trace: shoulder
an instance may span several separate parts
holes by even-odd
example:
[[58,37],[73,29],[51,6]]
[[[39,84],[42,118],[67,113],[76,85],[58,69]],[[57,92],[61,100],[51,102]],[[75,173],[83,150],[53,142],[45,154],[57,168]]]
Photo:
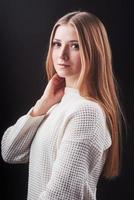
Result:
[[84,99],[75,104],[74,107],[71,112],[72,112],[69,118],[66,128],[67,133],[65,138],[66,138],[69,140],[76,141],[78,140],[86,142],[91,141],[95,144],[99,144],[100,141],[105,141],[107,133],[106,119],[105,114],[101,106],[97,103],[93,101]]
[[75,127],[75,130],[81,130],[81,132],[85,133],[89,132],[93,132],[98,129],[100,129],[103,131],[105,130],[106,126],[106,119],[105,114],[103,110],[99,104],[93,101],[89,100],[87,100],[83,98],[82,100],[78,101],[71,107],[69,109],[67,112],[68,112],[68,120],[69,124],[68,124],[71,128],[74,127]]
[[84,116],[84,118],[90,120],[88,119],[99,120],[105,120],[105,113],[103,109],[99,104],[100,103],[98,103],[94,101],[84,99],[78,102],[77,103],[74,107],[74,110],[72,111],[73,116],[79,116],[83,118]]

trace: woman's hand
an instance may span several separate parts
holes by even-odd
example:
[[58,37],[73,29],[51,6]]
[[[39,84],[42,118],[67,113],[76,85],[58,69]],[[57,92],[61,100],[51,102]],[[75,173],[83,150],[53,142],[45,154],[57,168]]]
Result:
[[49,109],[51,107],[55,104],[59,102],[63,96],[64,94],[65,83],[65,79],[58,76],[57,72],[51,79],[48,83],[42,96],[41,97],[36,103],[31,113],[30,112],[31,116],[37,116],[44,115]]

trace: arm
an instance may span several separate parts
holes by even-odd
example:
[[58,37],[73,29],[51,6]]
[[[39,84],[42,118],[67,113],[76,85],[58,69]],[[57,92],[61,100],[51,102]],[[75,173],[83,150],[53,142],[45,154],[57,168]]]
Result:
[[57,75],[56,73],[51,79],[48,84],[43,94],[40,99],[36,102],[35,106],[25,115],[19,118],[15,124],[6,130],[2,139],[2,156],[5,161],[11,163],[23,163],[28,161],[30,148],[31,143],[38,128],[41,122],[44,118],[47,112],[52,109],[55,105],[57,103],[60,101],[64,93],[65,80]]
[[19,118],[16,123],[8,128],[5,132],[2,138],[1,147],[2,145],[2,156],[4,161],[10,163],[23,163],[28,162],[30,146],[37,129],[39,126],[42,120],[44,119],[45,115],[39,116],[34,117],[29,114],[31,113],[33,108],[31,108],[27,114]]
[[[83,200],[83,192],[85,183],[87,179],[87,175],[91,172],[94,166],[100,160],[105,149],[104,134],[105,136],[104,129],[104,117],[98,108],[93,108],[89,106],[83,106],[80,110],[73,115],[69,121],[67,126],[59,149],[57,153],[57,157],[53,165],[51,177],[48,183],[45,191],[40,194],[39,200]],[[99,147],[99,141],[101,148],[95,147],[97,142]]]

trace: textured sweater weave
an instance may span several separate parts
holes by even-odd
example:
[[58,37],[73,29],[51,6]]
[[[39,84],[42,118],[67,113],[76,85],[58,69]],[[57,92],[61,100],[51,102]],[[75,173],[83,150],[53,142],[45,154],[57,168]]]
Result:
[[96,191],[98,180],[103,168],[106,156],[106,153],[111,144],[111,140],[109,132],[106,125],[105,115],[101,107],[96,103],[80,96],[78,90],[67,87],[65,89],[65,93],[60,102],[51,107],[45,115],[34,117],[30,115],[32,108],[24,115],[19,118],[16,123],[7,129],[4,134],[2,140],[2,156],[5,161],[9,163],[24,163],[29,162],[28,199],[29,200],[96,200]]

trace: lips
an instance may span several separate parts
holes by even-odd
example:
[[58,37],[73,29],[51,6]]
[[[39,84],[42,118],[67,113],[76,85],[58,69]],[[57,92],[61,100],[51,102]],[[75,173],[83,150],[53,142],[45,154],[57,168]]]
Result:
[[61,65],[61,63],[57,65],[60,67],[58,68],[62,69],[66,69],[71,65],[62,63]]
[[70,65],[68,64],[62,63],[57,65],[64,66],[68,67]]

